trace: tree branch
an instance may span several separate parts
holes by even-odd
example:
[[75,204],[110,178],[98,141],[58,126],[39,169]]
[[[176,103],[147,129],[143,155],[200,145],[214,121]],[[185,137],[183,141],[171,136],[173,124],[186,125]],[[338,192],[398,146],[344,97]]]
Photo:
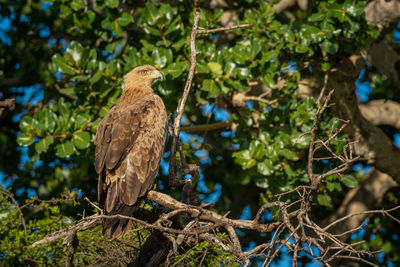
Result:
[[385,0],[376,0],[369,2],[365,8],[366,19],[369,24],[373,24],[377,25],[381,27],[385,27],[392,23],[397,22],[400,18],[400,2],[396,0],[389,1]]
[[400,103],[394,102],[396,101],[381,99],[383,100],[374,100],[369,102],[365,104],[359,104],[359,108],[362,115],[374,125],[388,125],[398,129],[400,129]]
[[205,29],[201,29],[197,30],[197,34],[205,34],[221,32],[225,31],[229,31],[242,28],[246,28],[250,26],[250,24],[240,24],[242,25],[237,25],[225,27],[221,27],[221,28],[207,30]]
[[172,142],[171,149],[171,155],[169,167],[169,182],[171,187],[173,188],[184,183],[183,177],[176,177],[176,152],[178,141],[179,143],[180,125],[181,119],[183,115],[184,109],[191,87],[197,62],[196,59],[196,39],[198,23],[200,15],[200,9],[198,5],[198,1],[196,0],[194,2],[195,9],[194,14],[194,22],[192,28],[190,43],[191,56],[190,61],[191,63],[187,80],[186,81],[182,97],[179,102],[175,113],[176,115],[173,126]]
[[187,126],[181,127],[181,131],[189,133],[195,132],[199,132],[215,130],[226,128],[232,126],[233,122],[227,121],[225,122],[219,122],[208,124],[204,124],[192,126]]
[[15,100],[14,98],[12,99],[7,99],[0,101],[0,119],[5,113],[5,111],[14,109],[15,105]]

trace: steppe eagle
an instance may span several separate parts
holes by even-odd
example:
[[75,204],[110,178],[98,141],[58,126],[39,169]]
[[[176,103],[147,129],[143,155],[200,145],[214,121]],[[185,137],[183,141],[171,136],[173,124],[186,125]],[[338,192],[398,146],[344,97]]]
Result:
[[[116,104],[101,121],[98,127],[95,139],[95,168],[98,175],[98,200],[105,216],[118,214],[132,216],[141,199],[149,189],[153,186],[163,154],[167,133],[167,113],[162,99],[152,91],[151,84],[157,79],[163,79],[162,73],[149,64],[135,68],[124,76],[124,88],[121,96]],[[114,239],[124,235],[130,228],[130,221],[126,219],[114,218],[103,219],[103,229],[108,232],[109,236]]]

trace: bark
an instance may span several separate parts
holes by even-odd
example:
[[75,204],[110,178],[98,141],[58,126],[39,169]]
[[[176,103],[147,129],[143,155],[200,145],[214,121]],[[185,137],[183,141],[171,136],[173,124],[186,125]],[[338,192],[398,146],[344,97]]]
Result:
[[0,101],[0,119],[2,118],[6,111],[14,109],[15,105],[15,99],[7,99]]
[[400,19],[400,0],[376,0],[368,3],[365,9],[367,23],[378,25],[380,27],[386,27],[390,24],[396,22]]
[[171,241],[168,240],[161,232],[162,231],[155,230],[151,235],[146,241],[144,245],[142,246],[138,257],[134,261],[126,266],[133,267],[144,267],[142,266],[151,267],[160,266],[164,261],[172,247]]
[[391,126],[395,128],[400,129],[400,103],[390,100],[383,99],[381,100],[374,100],[369,102],[365,104],[359,104],[359,108],[363,117],[370,121],[373,125],[386,125]]
[[400,56],[391,46],[387,44],[386,39],[378,42],[370,39],[367,42],[366,48],[360,52],[364,60],[369,61],[372,65],[378,69],[378,71],[384,75],[384,77],[393,77],[395,83],[400,87],[399,80],[400,82]]

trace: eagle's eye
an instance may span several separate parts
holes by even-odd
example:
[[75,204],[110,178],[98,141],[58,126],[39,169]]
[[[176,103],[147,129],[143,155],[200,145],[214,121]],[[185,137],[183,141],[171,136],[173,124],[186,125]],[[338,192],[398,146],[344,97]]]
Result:
[[141,70],[140,73],[142,75],[146,75],[151,71],[147,70]]

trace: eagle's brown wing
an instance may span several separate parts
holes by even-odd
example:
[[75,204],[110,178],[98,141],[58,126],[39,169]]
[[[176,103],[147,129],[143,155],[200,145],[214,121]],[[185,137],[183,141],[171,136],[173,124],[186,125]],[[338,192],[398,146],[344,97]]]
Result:
[[[98,128],[95,141],[96,149],[96,159],[95,168],[99,175],[98,194],[100,205],[106,214],[122,214],[131,212],[138,198],[144,195],[153,185],[163,154],[165,141],[167,133],[167,116],[163,102],[158,96],[154,95],[136,103],[133,107],[126,107],[117,104],[103,119]],[[126,220],[116,220],[103,222],[106,229],[110,229],[114,239],[127,231],[129,225]],[[133,214],[124,214],[130,216]]]

